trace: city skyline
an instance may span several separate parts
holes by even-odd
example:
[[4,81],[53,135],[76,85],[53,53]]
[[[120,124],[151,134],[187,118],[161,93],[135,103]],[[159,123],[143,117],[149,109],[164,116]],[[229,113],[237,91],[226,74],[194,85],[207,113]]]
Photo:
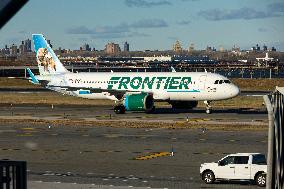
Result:
[[131,46],[131,50],[144,50],[149,49],[170,50],[176,39],[180,41],[183,49],[188,49],[190,44],[194,44],[196,49],[204,49],[208,46],[212,46],[218,49],[222,46],[226,49],[231,49],[235,44],[242,49],[248,49],[257,44],[261,46],[266,45],[270,47],[274,46],[277,50],[284,51],[284,41],[283,37],[284,29],[284,3],[279,0],[266,1],[262,0],[243,0],[233,1],[218,0],[214,1],[208,0],[179,0],[175,1],[165,0],[120,0],[116,1],[106,0],[91,1],[87,0],[83,4],[73,0],[68,1],[56,1],[52,0],[47,3],[41,0],[31,0],[2,28],[0,37],[1,49],[6,44],[18,44],[24,39],[31,38],[31,33],[43,33],[47,39],[49,39],[55,48],[60,47],[70,49],[76,49],[86,43],[97,49],[103,49],[108,42],[118,43],[121,47],[126,40]]

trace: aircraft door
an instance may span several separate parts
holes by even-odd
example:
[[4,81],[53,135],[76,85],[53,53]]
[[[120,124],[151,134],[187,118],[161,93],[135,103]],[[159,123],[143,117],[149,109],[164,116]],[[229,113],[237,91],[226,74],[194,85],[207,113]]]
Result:
[[201,75],[199,79],[199,88],[200,90],[204,90],[206,86],[205,87],[207,75]]

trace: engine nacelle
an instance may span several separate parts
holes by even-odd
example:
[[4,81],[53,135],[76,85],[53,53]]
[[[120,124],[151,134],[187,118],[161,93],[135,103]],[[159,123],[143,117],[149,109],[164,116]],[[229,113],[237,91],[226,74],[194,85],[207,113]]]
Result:
[[127,94],[125,95],[123,105],[125,106],[126,110],[135,111],[150,111],[153,109],[154,105],[154,103],[153,96],[149,94],[145,93],[141,93],[137,94]]
[[198,103],[198,101],[170,101],[169,103],[171,104],[173,108],[178,109],[191,109],[197,107]]

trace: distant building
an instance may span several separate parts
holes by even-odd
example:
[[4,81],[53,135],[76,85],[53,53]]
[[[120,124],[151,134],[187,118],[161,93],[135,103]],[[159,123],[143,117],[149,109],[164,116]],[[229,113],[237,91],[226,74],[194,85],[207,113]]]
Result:
[[18,50],[16,45],[14,43],[11,47],[11,52],[10,50],[11,54],[12,55],[17,55]]
[[105,50],[107,54],[115,54],[120,52],[121,50],[119,46],[119,44],[112,43],[108,43],[105,47]]
[[24,47],[25,51],[26,52],[31,52],[31,41],[32,40],[29,39],[25,40],[24,44],[25,48]]
[[26,53],[26,48],[24,42],[25,41],[22,41],[20,47],[19,45],[19,50],[20,54],[22,54]]
[[268,49],[269,48],[265,45],[263,45],[263,51],[267,51]]
[[234,45],[232,48],[232,51],[239,52],[241,51],[239,46]]
[[126,41],[124,44],[124,52],[129,52],[129,43]]
[[8,45],[4,45],[6,46],[2,49],[0,49],[1,53],[7,55],[11,54],[10,53],[10,48],[9,50]]
[[215,53],[216,49],[215,47],[207,46],[206,49],[207,52],[211,52],[214,51]]
[[260,47],[257,43],[255,47],[254,45],[251,49],[253,51],[260,51]]
[[194,43],[191,43],[189,47],[189,52],[190,52],[194,51],[195,47],[194,49]]
[[176,52],[181,52],[182,50],[182,48],[180,42],[177,40],[173,46],[173,51]]
[[256,46],[256,51],[260,51],[260,47],[257,43]]
[[82,50],[87,51],[91,51],[91,49],[89,45],[90,44],[86,44],[86,43],[82,46]]
[[273,47],[272,46],[271,51],[276,51],[276,49],[277,48]]

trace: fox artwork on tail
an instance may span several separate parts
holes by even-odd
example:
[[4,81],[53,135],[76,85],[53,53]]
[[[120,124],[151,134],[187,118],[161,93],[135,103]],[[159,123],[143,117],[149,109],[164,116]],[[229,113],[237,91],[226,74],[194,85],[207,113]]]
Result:
[[37,52],[37,58],[38,64],[44,67],[44,71],[48,71],[48,67],[49,67],[55,71],[56,71],[56,65],[54,60],[53,59],[52,55],[48,52],[47,48],[39,48]]

